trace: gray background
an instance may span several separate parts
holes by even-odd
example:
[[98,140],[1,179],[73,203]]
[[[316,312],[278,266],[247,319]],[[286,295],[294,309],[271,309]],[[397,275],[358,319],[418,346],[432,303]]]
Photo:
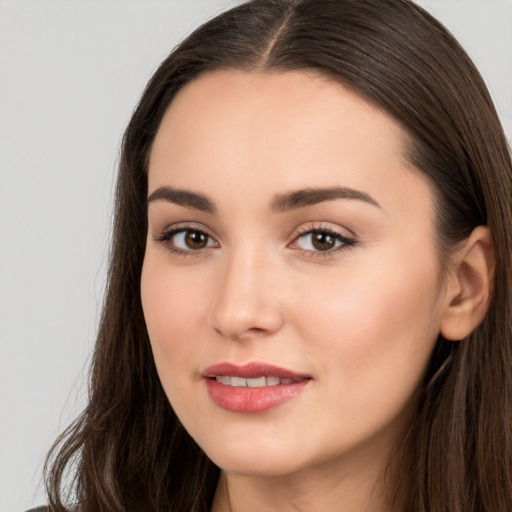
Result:
[[[171,48],[198,24],[237,0],[31,0],[0,1],[0,512],[18,512],[45,501],[40,484],[43,455],[57,435],[85,404],[87,366],[98,320],[104,281],[115,166],[122,132],[148,78]],[[510,140],[512,133],[512,0],[427,0],[419,2],[445,23],[460,40],[481,69],[496,102]]]

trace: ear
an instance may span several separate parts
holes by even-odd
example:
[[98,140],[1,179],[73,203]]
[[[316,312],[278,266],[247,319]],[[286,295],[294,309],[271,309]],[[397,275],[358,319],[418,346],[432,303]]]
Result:
[[463,247],[454,254],[451,261],[452,265],[447,286],[447,306],[442,316],[440,330],[441,334],[445,339],[454,341],[461,340],[467,336],[483,321],[491,300],[494,286],[494,270],[495,266],[492,239],[489,229],[484,226],[477,226],[466,241]]

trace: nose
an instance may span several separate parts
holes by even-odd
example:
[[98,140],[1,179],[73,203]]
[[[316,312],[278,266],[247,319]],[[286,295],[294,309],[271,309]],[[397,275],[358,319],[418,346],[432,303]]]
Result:
[[260,251],[247,249],[230,256],[223,262],[209,320],[211,326],[215,332],[223,337],[239,341],[252,338],[268,336],[277,332],[283,326],[283,315],[278,295],[279,280],[276,274],[276,265],[271,262],[271,258],[263,256]]

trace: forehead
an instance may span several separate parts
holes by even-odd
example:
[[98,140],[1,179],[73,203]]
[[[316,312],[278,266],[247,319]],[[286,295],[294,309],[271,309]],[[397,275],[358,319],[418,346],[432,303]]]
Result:
[[[237,146],[231,149],[264,146],[268,151],[278,145],[283,156],[290,145],[297,151],[297,142],[324,140],[323,149],[327,148],[332,137],[336,137],[337,145],[352,146],[354,142],[368,140],[374,143],[380,143],[380,149],[399,156],[403,149],[403,133],[398,124],[388,115],[337,83],[317,73],[302,71],[276,72],[245,72],[234,70],[221,70],[202,75],[179,91],[167,111],[160,126],[153,149],[158,150],[162,144],[176,147],[192,138],[204,138],[205,150],[209,149],[223,139],[228,142],[236,137]],[[243,138],[250,135],[250,140]]]
[[[380,205],[395,201],[397,193],[411,197],[411,186],[419,182],[420,194],[427,192],[426,183],[418,172],[412,170],[404,155],[406,136],[397,122],[390,116],[337,83],[316,73],[300,71],[273,73],[224,70],[206,74],[190,83],[180,91],[166,112],[155,139],[150,158],[149,173],[149,190],[171,184],[179,188],[193,188],[211,194],[237,191],[237,196],[266,194],[308,187],[344,186],[361,190],[375,196]],[[388,197],[377,198],[386,190],[394,192]]]

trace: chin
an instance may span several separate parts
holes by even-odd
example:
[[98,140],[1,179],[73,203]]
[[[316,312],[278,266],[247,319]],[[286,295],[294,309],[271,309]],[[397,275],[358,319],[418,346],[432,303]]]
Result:
[[290,464],[291,461],[275,460],[275,458],[263,460],[263,455],[258,458],[243,459],[239,457],[224,457],[215,460],[212,457],[212,461],[224,472],[230,474],[235,474],[244,476],[259,477],[281,477],[289,475],[300,470],[302,466],[295,464]]
[[298,471],[303,467],[302,460],[297,458],[297,449],[290,449],[286,446],[280,446],[281,442],[277,440],[269,440],[263,443],[248,443],[246,438],[235,443],[231,442],[227,444],[220,441],[212,445],[199,444],[208,457],[222,470],[227,473],[250,476],[271,477],[283,476]]

